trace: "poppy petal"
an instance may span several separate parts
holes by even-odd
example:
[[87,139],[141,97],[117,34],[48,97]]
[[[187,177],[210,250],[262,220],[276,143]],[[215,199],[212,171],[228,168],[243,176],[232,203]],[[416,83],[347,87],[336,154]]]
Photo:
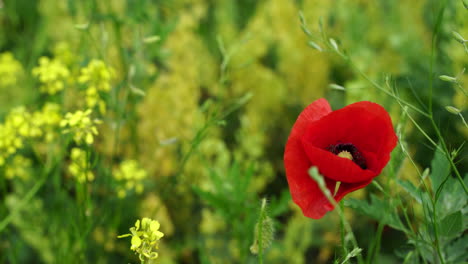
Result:
[[315,121],[329,114],[332,110],[327,100],[323,98],[320,98],[309,105],[301,112],[293,126],[291,130],[290,137],[289,135],[288,142],[292,138],[294,138],[302,136],[310,123]]
[[334,198],[338,202],[347,194],[356,190],[363,188],[372,182],[373,179],[369,179],[371,180],[361,182],[353,183],[341,183],[337,192]]
[[[300,114],[293,127],[285,147],[284,161],[287,179],[292,197],[296,204],[300,206],[304,213],[307,209],[309,217],[315,218],[326,213],[322,207],[321,212],[317,209],[310,205],[310,201],[316,201],[326,199],[320,191],[316,183],[312,180],[308,174],[308,169],[312,166],[304,151],[300,140],[306,129],[309,124],[329,114],[332,110],[328,102],[324,98],[316,100],[312,103]],[[315,214],[317,215],[315,217],[311,216]]]
[[340,157],[326,150],[321,149],[316,147],[311,143],[303,138],[302,143],[305,153],[306,153],[311,164],[318,167],[320,173],[326,177],[334,180],[343,182],[352,183],[367,181],[375,177],[377,174],[370,170],[365,170],[361,169],[358,165],[349,159]]
[[[308,191],[313,194],[308,197],[306,194],[305,199],[298,200],[294,200],[295,203],[299,205],[302,210],[303,214],[307,217],[315,219],[319,219],[323,217],[327,212],[334,209],[333,205],[331,204],[319,188],[315,182],[311,189]],[[337,203],[343,199],[345,195],[356,190],[363,188],[372,182],[372,179],[368,181],[359,182],[355,183],[341,183],[337,192],[334,198]],[[325,178],[326,183],[327,187],[332,194],[335,192],[336,181],[329,179]]]
[[315,122],[310,123],[305,132],[303,138],[303,142],[308,142],[317,148],[324,150],[331,145],[342,143],[351,143],[357,147],[357,149],[363,153],[373,153],[375,158],[371,159],[374,164],[368,164],[368,168],[373,168],[373,171],[380,172],[388,161],[390,153],[396,145],[397,139],[389,115],[382,106],[371,102],[358,102],[341,109],[335,111]]
[[[359,102],[333,112],[325,99],[319,99],[310,105],[301,113],[293,127],[285,148],[284,160],[287,178],[293,200],[301,209],[305,216],[316,219],[320,218],[333,208],[316,183],[308,174],[310,166],[317,166],[325,181],[330,192],[334,193],[337,181],[341,182],[334,199],[338,202],[348,193],[364,187],[372,182],[373,178],[379,174],[390,158],[390,153],[396,145],[397,140],[390,117],[383,107],[377,104],[369,102]],[[335,146],[339,144],[350,144],[357,148],[357,155],[363,155],[365,162],[365,170],[351,160],[338,156],[328,150],[330,146]]]

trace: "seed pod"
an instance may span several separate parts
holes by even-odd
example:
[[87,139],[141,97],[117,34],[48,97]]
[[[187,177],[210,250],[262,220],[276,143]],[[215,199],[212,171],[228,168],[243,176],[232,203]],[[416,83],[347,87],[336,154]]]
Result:
[[457,78],[445,75],[441,75],[440,77],[439,75],[439,79],[442,79],[440,80],[453,83],[457,83],[458,82]]
[[466,41],[458,32],[452,31],[452,35],[456,40],[462,44],[464,44]]
[[455,115],[461,114],[459,113],[462,111],[457,108],[452,106],[446,106],[445,109],[449,112]]

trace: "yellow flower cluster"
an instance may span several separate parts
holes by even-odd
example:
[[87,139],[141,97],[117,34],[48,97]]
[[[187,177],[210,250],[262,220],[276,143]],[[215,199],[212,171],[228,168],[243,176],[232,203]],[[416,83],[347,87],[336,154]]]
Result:
[[144,185],[140,182],[147,177],[147,172],[139,166],[138,162],[134,160],[126,160],[120,164],[119,168],[114,170],[113,177],[119,182],[119,186],[117,188],[117,194],[119,198],[124,198],[128,192],[134,189],[137,194],[143,193]]
[[5,52],[0,54],[0,86],[9,86],[14,85],[17,83],[18,75],[23,72],[22,71],[22,66],[14,57],[10,52]]
[[78,78],[79,83],[87,85],[86,92],[86,103],[88,108],[93,108],[98,105],[101,113],[105,113],[105,104],[104,100],[100,97],[100,92],[109,92],[111,88],[110,81],[115,77],[115,72],[113,68],[107,66],[103,61],[94,59],[88,65],[88,66],[82,69],[79,77]]
[[93,172],[90,170],[87,157],[87,153],[83,150],[78,148],[73,148],[71,152],[71,162],[68,168],[69,171],[72,176],[75,177],[78,182],[83,183],[87,181],[93,181],[95,177],[94,176]]
[[117,237],[120,238],[132,236],[130,249],[140,256],[139,257],[142,262],[153,260],[157,258],[159,254],[154,250],[157,250],[159,245],[159,240],[165,235],[159,231],[160,225],[158,221],[147,218],[143,218],[141,221],[137,220],[134,227],[130,228],[130,234],[125,234]]
[[[55,58],[71,68],[75,68],[73,66],[77,59],[77,57],[72,51],[68,42],[60,42],[55,45],[55,46],[53,50],[54,58]],[[73,70],[70,71],[73,72]]]
[[39,66],[33,68],[32,73],[34,76],[38,77],[41,84],[42,84],[40,88],[41,92],[47,93],[52,95],[64,89],[65,83],[70,75],[70,73],[66,66],[60,61],[56,59],[50,59],[46,57],[41,57],[39,60]]
[[3,165],[8,157],[14,154],[17,150],[23,146],[24,138],[38,134],[39,132],[37,127],[32,126],[29,120],[31,120],[31,114],[23,107],[19,107],[14,109],[6,118],[4,124],[0,124],[0,165]]
[[0,166],[4,164],[7,158],[14,155],[18,149],[22,148],[25,140],[29,138],[35,138],[45,136],[46,141],[49,142],[53,139],[56,129],[61,119],[60,110],[59,105],[49,103],[44,106],[42,110],[31,113],[27,111],[25,107],[21,106],[14,109],[8,114],[3,124],[0,124]]
[[79,110],[73,113],[70,112],[66,114],[64,119],[60,122],[60,126],[64,128],[63,133],[72,133],[74,141],[78,144],[80,144],[84,142],[89,145],[94,142],[94,136],[98,135],[98,131],[96,125],[101,123],[101,121],[96,119],[92,120],[90,116],[92,112],[91,109],[84,111]]
[[6,179],[11,179],[16,178],[27,179],[29,176],[28,170],[31,166],[31,160],[26,158],[21,155],[16,155],[12,160],[12,162],[7,164],[5,167],[5,175]]
[[41,128],[44,137],[47,142],[52,142],[56,137],[57,133],[57,129],[62,119],[61,109],[60,105],[53,103],[46,103],[40,112],[35,112],[33,115],[33,120],[35,120]]

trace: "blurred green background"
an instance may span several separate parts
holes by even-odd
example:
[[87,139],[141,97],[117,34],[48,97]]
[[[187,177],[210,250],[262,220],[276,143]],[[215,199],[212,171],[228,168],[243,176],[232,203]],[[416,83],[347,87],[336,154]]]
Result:
[[[138,218],[149,217],[158,220],[165,235],[158,250],[160,263],[256,263],[256,258],[249,249],[254,239],[254,227],[262,197],[268,198],[276,232],[271,246],[265,253],[265,263],[333,263],[340,240],[338,216],[332,212],[320,220],[307,219],[290,199],[282,161],[284,146],[291,127],[301,110],[319,97],[327,98],[335,110],[355,101],[369,100],[380,103],[389,111],[395,124],[403,124],[409,150],[420,168],[429,167],[434,149],[409,121],[400,119],[401,109],[396,101],[375,88],[343,60],[331,52],[320,52],[308,45],[308,36],[301,30],[299,15],[301,10],[311,32],[317,33],[320,18],[328,35],[337,40],[339,47],[349,53],[357,67],[373,80],[384,85],[387,77],[399,96],[423,109],[427,107],[431,77],[433,81],[434,118],[446,137],[448,146],[455,149],[466,140],[468,133],[459,116],[447,112],[445,106],[452,106],[466,112],[466,97],[456,85],[437,79],[439,75],[456,76],[468,63],[468,57],[462,45],[452,37],[452,30],[468,37],[468,17],[461,1],[446,1],[444,17],[435,45],[431,75],[432,34],[442,0],[347,0],[325,1],[301,0],[174,0],[56,1],[0,0],[0,116],[3,120],[13,108],[23,105],[30,111],[36,111],[51,101],[63,106],[62,113],[83,108],[85,97],[73,90],[74,84],[65,87],[68,92],[51,96],[40,92],[38,79],[31,74],[40,57],[58,58],[75,75],[93,59],[99,59],[116,70],[110,91],[102,96],[108,110],[96,116],[103,121],[91,152],[96,180],[90,183],[91,210],[80,216],[73,181],[66,170],[72,145],[55,146],[52,153],[34,140],[20,153],[31,162],[24,170],[30,177],[5,181],[0,216],[3,220],[35,184],[44,170],[44,164],[38,156],[55,155],[57,163],[47,174],[47,180],[0,234],[0,263],[138,263],[138,258],[129,250],[130,241],[115,237],[126,232]],[[137,160],[148,176],[144,182],[144,191],[120,198],[113,190],[112,170],[128,159]],[[398,231],[385,228],[378,263],[401,263],[400,251],[404,250],[404,236]],[[395,158],[378,179],[385,188],[393,188],[388,176],[413,180],[416,176],[408,159]],[[347,210],[346,214],[363,248],[371,241],[378,223]],[[430,137],[437,138],[428,120],[413,114]],[[463,159],[457,164],[463,175],[468,170],[466,146],[460,155]],[[370,186],[351,195],[364,198],[376,188]],[[330,83],[345,87],[344,91],[329,88]],[[466,74],[459,77],[462,83],[468,81]]]

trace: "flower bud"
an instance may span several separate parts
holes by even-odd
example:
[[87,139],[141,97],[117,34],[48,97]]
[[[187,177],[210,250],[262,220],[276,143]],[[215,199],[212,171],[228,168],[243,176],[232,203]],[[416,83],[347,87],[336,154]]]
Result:
[[441,75],[440,77],[439,75],[439,79],[442,79],[440,80],[453,83],[457,83],[458,82],[457,78],[445,75]]
[[254,243],[250,248],[251,254],[258,254],[266,249],[271,246],[274,238],[274,227],[273,220],[267,215],[266,208],[267,203],[265,198],[264,198],[261,205],[260,214],[257,224],[255,226],[255,231]]
[[313,41],[309,41],[308,44],[308,45],[317,50],[321,52],[324,50],[318,45],[318,44]]
[[160,41],[161,38],[159,37],[161,36],[155,35],[151,36],[150,36],[143,39],[143,42],[147,44],[156,42]]
[[462,44],[464,44],[466,41],[458,32],[452,31],[452,35],[456,40]]
[[455,107],[451,106],[446,106],[445,109],[449,112],[455,115],[456,115],[460,114],[461,110]]
[[330,84],[329,87],[331,89],[343,91],[346,89],[342,86],[337,84]]
[[332,38],[330,38],[329,41],[333,48],[337,51],[339,50],[337,42]]

